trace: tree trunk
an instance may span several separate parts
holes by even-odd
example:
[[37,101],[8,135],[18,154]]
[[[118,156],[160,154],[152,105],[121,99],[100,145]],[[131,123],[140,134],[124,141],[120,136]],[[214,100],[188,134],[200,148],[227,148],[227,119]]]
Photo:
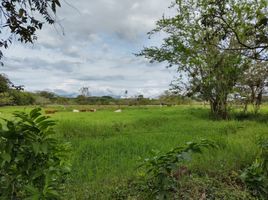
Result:
[[253,103],[254,109],[254,114],[257,114],[259,112],[262,101],[262,99],[263,91],[261,90],[258,94],[254,101],[254,105]]
[[262,101],[263,92],[262,85],[258,85],[254,87],[253,85],[251,88],[251,102],[253,106],[254,115],[255,114],[257,114],[259,112]]
[[224,120],[228,119],[227,102],[227,97],[226,97],[223,99],[210,100],[211,115],[216,119],[224,119]]

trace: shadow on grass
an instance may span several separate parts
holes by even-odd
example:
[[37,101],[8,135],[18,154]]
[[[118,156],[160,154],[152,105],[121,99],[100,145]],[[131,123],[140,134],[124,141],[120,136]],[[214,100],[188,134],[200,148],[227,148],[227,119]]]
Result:
[[256,114],[252,113],[233,113],[232,116],[233,119],[240,121],[253,121],[261,123],[268,123],[268,113],[260,113]]
[[[256,114],[252,113],[234,112],[230,112],[229,116],[229,120],[246,121],[253,121],[261,123],[268,123],[268,113],[260,113]],[[192,116],[199,119],[204,120],[219,121],[223,121],[225,120],[218,119],[211,115],[210,110],[206,108],[190,108],[187,112]]]
[[208,109],[204,107],[205,108],[191,108],[188,110],[187,110],[185,114],[189,114],[194,117],[198,119],[207,120],[214,119],[210,116],[210,112],[209,109]]

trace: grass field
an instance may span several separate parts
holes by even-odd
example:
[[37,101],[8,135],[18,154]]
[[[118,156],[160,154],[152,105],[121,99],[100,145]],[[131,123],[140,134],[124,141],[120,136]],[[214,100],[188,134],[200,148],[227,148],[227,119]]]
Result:
[[[215,121],[209,119],[209,110],[201,106],[154,107],[130,107],[122,108],[122,113],[117,113],[113,112],[116,108],[111,107],[101,108],[95,113],[74,113],[70,111],[76,106],[64,108],[58,107],[61,111],[51,116],[58,122],[56,128],[60,137],[72,143],[73,153],[71,156],[73,165],[72,170],[68,184],[68,188],[67,192],[70,199],[111,199],[111,194],[116,191],[130,179],[136,176],[139,172],[137,169],[141,159],[152,156],[152,150],[158,150],[164,153],[177,146],[189,141],[197,141],[200,139],[212,139],[225,148],[208,152],[202,156],[197,156],[191,163],[189,167],[192,171],[197,173],[204,177],[227,177],[232,173],[239,173],[239,170],[251,164],[253,161],[257,151],[256,142],[259,136],[264,135],[268,136],[268,106],[263,107],[261,116],[240,120],[234,118],[228,121]],[[30,107],[7,107],[0,108],[1,116],[10,118],[12,112],[16,110],[30,110]],[[233,190],[232,185],[226,190]]]

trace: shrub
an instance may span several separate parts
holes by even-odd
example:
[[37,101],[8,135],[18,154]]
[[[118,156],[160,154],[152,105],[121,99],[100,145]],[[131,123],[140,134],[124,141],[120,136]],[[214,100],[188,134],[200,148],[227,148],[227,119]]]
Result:
[[37,105],[41,105],[42,106],[47,105],[52,103],[50,100],[50,99],[40,96],[36,95],[35,98],[35,102]]
[[32,94],[28,92],[24,92],[12,89],[12,90],[9,91],[10,96],[13,98],[13,104],[16,105],[31,105],[35,103],[35,100],[33,94]]
[[6,126],[0,126],[0,192],[0,199],[14,199],[18,200],[23,199],[60,199],[61,197],[59,192],[63,190],[64,182],[66,178],[66,174],[70,171],[70,165],[68,159],[68,155],[70,148],[69,144],[60,142],[55,136],[55,133],[53,129],[55,122],[46,116],[42,116],[40,112],[41,108],[36,108],[28,114],[21,112],[16,112],[13,114],[16,120],[15,121],[5,120]]
[[191,159],[191,154],[196,153],[202,153],[202,150],[206,148],[217,148],[217,146],[214,142],[207,140],[202,140],[199,142],[189,142],[184,146],[177,147],[165,154],[160,156],[156,156],[152,158],[146,159],[144,163],[142,164],[146,169],[145,181],[143,190],[146,190],[149,195],[148,199],[173,199],[172,197],[178,190],[178,181],[183,178],[183,176],[189,174],[189,170],[183,164]]
[[258,144],[260,148],[260,151],[254,163],[249,167],[245,169],[241,175],[241,179],[245,182],[248,188],[252,191],[253,195],[254,195],[263,199],[267,199],[268,193],[268,138],[261,138]]
[[6,92],[2,93],[0,93],[0,106],[4,106],[11,105],[13,104],[13,100],[12,96],[8,95],[10,94]]

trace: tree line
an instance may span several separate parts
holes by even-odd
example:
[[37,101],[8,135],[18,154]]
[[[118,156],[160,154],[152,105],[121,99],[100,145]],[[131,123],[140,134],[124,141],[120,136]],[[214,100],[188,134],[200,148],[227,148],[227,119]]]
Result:
[[86,92],[79,90],[81,94],[80,94],[75,97],[66,97],[58,95],[56,93],[48,91],[42,91],[30,92],[24,91],[24,86],[17,86],[13,84],[5,74],[0,74],[0,106],[31,105],[47,105],[51,104],[70,105],[125,105],[129,106],[146,105],[168,105],[166,106],[192,103],[193,99],[179,95],[166,91],[157,99],[146,98],[142,95],[137,95],[133,97],[123,98],[115,98],[111,96],[90,96],[88,92]]
[[[164,91],[159,97],[155,98],[147,98],[140,94],[132,97],[116,98],[108,95],[104,96],[91,96],[86,94],[80,90],[78,90],[82,93],[74,97],[69,97],[61,96],[53,92],[49,91],[40,91],[32,92],[24,91],[24,86],[19,85],[17,86],[13,84],[5,74],[0,74],[0,106],[31,105],[49,105],[53,104],[64,105],[124,105],[128,106],[151,105],[157,105],[168,106],[190,104],[203,104],[204,100],[203,95],[196,95],[190,96],[187,94],[183,94],[177,93],[177,88],[169,90]],[[252,102],[250,101],[252,97],[250,96],[242,100],[241,97],[238,93],[228,100],[234,104],[244,104],[244,106],[248,106],[248,104],[253,103],[256,107],[260,102]],[[257,88],[253,88],[253,93],[256,98],[260,98]],[[261,102],[267,102],[268,102],[268,96],[263,96],[265,97],[261,97]],[[249,90],[244,93],[249,95]],[[239,88],[237,89],[241,90],[244,88]],[[243,81],[247,81],[246,79]]]

